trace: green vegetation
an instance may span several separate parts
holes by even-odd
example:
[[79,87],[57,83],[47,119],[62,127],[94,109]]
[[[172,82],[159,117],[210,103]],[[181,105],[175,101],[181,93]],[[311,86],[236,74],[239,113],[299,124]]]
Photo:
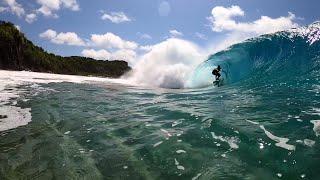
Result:
[[8,22],[0,21],[0,69],[13,70],[26,70],[40,72],[45,72],[61,74],[83,75],[87,75],[111,77],[118,77],[122,75],[131,69],[126,61],[107,61],[97,60],[90,58],[74,56],[68,57],[64,57],[52,54],[45,51],[40,47],[36,46],[23,35],[12,23]]

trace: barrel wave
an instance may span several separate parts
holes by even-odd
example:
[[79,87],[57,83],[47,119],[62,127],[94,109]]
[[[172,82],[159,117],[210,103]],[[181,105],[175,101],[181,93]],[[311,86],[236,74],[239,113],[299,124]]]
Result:
[[243,81],[250,83],[254,83],[276,81],[294,81],[308,79],[314,79],[319,74],[320,52],[320,45],[319,41],[320,33],[320,22],[316,22],[308,26],[279,32],[272,34],[263,35],[256,38],[249,39],[241,43],[232,46],[225,50],[212,55],[204,62],[197,67],[194,72],[192,77],[189,82],[193,86],[198,87],[210,85],[212,81],[211,71],[214,66],[221,65],[223,69],[222,75],[226,84],[231,84]]

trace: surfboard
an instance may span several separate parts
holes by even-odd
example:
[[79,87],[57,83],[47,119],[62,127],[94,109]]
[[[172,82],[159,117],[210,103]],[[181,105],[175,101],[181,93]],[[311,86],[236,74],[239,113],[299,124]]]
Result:
[[213,81],[213,85],[216,86],[220,87],[221,85],[222,87],[223,79],[221,78],[218,80]]

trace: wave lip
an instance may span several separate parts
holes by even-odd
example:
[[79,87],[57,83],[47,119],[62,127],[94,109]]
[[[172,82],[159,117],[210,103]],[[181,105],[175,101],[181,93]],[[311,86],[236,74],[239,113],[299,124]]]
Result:
[[307,38],[308,39],[307,42],[311,45],[317,41],[319,41],[320,39],[320,21],[316,21],[308,26],[297,28],[295,28],[287,31],[289,32],[291,37],[293,38],[295,36],[299,36],[303,38]]

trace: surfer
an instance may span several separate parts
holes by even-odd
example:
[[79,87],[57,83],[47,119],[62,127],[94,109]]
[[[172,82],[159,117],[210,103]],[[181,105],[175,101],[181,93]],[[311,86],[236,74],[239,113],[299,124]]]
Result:
[[212,74],[215,75],[216,81],[218,81],[221,75],[220,73],[221,69],[220,65],[218,65],[218,67],[214,69],[213,68]]

